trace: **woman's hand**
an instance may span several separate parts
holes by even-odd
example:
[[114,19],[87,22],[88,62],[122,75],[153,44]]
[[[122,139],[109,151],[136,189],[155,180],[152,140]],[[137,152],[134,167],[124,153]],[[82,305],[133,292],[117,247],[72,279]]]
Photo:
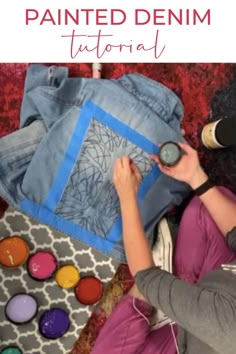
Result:
[[141,175],[137,167],[127,155],[123,157],[119,158],[115,161],[113,179],[116,190],[120,199],[120,204],[122,220],[122,231],[126,256],[130,270],[133,276],[140,271],[154,266],[151,249],[148,241],[145,235],[137,201],[137,195],[138,189],[141,179]]
[[197,151],[188,145],[181,143],[177,143],[182,149],[186,153],[182,157],[180,161],[175,166],[171,167],[163,166],[160,162],[158,156],[154,155],[149,155],[158,165],[161,171],[167,175],[178,180],[186,183],[194,189],[196,188],[207,180],[207,176],[203,170],[200,164],[198,156]]
[[115,162],[114,166],[113,181],[118,195],[120,199],[121,200],[133,198],[137,197],[138,188],[142,178],[140,172],[138,168],[131,160],[128,156],[123,156],[125,157],[118,158]]

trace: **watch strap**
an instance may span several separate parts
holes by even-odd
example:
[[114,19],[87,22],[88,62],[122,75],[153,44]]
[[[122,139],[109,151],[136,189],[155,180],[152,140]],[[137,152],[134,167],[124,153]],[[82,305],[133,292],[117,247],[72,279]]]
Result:
[[209,179],[206,181],[197,188],[194,191],[195,195],[200,196],[206,192],[211,188],[214,186],[210,179]]

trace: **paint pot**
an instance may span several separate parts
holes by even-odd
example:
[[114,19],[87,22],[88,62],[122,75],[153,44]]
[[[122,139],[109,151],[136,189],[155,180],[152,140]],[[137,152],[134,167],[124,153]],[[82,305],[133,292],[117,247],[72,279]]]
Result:
[[68,313],[63,309],[59,308],[51,308],[53,309],[46,310],[41,316],[39,322],[39,331],[43,337],[44,337],[48,339],[56,339],[62,337],[68,330],[70,325],[70,321]]
[[183,151],[177,143],[170,141],[168,141],[161,145],[161,146],[158,153],[159,159],[162,165],[170,167],[174,166],[179,162],[182,157],[184,153]]
[[6,267],[11,268],[16,268],[22,265],[27,261],[29,254],[29,247],[25,240],[18,236],[10,236],[12,237],[7,237],[0,241],[0,264]]
[[232,118],[222,118],[220,119],[219,119],[214,122],[207,124],[203,129],[201,135],[201,139],[205,147],[209,149],[216,149],[228,147],[236,144],[236,138],[235,140],[236,130],[236,119]]
[[97,303],[101,298],[103,294],[103,286],[101,281],[97,278],[93,276],[86,276],[81,278],[78,284],[75,289],[75,293],[77,300],[81,303],[85,305],[91,305]]
[[19,350],[21,349],[15,346],[9,346],[5,348],[0,352],[0,354],[23,354],[21,350]]
[[17,294],[10,298],[5,307],[5,314],[7,319],[11,322],[15,324],[24,324],[29,322],[36,316],[38,309],[38,305],[36,299],[31,295],[26,294],[22,293],[23,294]]
[[71,265],[66,265],[58,269],[58,270],[56,274],[56,281],[58,285],[62,288],[68,289],[75,286],[78,282],[80,278],[79,271],[75,266]]
[[35,253],[29,258],[27,266],[28,272],[31,277],[36,280],[45,280],[51,278],[57,269],[58,265],[57,259],[56,258],[51,252],[45,251],[38,251]]

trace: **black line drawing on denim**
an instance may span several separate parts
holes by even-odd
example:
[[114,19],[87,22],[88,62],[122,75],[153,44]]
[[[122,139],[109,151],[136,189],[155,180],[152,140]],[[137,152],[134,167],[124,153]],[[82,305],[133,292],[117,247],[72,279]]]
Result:
[[120,214],[119,200],[112,181],[112,176],[113,164],[116,158],[127,154],[139,168],[144,178],[151,169],[153,164],[147,153],[124,137],[120,135],[94,118],[93,118],[88,129],[79,155],[60,201],[55,212],[62,217],[101,237],[106,238],[109,232]]

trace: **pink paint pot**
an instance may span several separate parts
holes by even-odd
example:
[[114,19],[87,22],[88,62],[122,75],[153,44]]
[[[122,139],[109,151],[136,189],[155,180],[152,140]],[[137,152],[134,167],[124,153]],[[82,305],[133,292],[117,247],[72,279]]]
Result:
[[51,278],[56,271],[58,266],[58,262],[55,256],[51,252],[47,251],[38,251],[32,255],[29,259],[27,265],[27,269],[29,274],[33,279],[41,281]]

